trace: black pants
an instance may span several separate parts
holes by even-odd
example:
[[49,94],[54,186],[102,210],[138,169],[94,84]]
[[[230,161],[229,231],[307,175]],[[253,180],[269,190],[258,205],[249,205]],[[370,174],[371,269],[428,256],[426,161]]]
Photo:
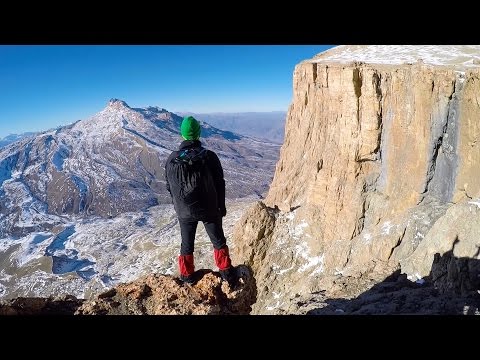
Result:
[[[180,226],[182,242],[181,243],[180,255],[190,255],[194,253],[194,245],[196,230],[198,224],[198,220],[194,220],[182,219],[178,218]],[[205,227],[207,233],[212,243],[214,248],[218,250],[222,248],[226,245],[226,239],[224,235],[222,224],[222,219],[220,216],[218,219],[212,220],[206,220],[202,221]]]

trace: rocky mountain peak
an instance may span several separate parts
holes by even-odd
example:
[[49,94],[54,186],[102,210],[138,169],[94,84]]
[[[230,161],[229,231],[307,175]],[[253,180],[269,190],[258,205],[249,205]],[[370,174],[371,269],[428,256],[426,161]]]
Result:
[[113,98],[111,99],[110,99],[108,103],[108,107],[115,109],[127,108],[130,109],[129,105],[124,101],[119,99]]

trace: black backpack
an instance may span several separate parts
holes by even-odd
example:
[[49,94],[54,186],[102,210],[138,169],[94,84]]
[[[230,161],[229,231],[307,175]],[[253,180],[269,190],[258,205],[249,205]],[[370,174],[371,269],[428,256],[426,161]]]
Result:
[[177,195],[180,201],[189,206],[198,206],[203,207],[202,205],[207,197],[214,187],[212,177],[206,164],[207,158],[207,149],[198,146],[197,148],[185,149],[181,151],[177,157],[172,160],[172,174],[177,186]]

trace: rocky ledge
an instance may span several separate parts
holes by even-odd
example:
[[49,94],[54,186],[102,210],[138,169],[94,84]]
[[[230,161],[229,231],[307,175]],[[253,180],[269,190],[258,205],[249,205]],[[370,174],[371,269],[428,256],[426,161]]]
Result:
[[155,274],[146,276],[132,282],[119,285],[90,299],[78,299],[72,296],[67,296],[56,298],[18,298],[0,302],[0,315],[238,315],[246,315],[250,313],[251,307],[256,301],[256,283],[251,271],[245,266],[238,266],[239,284],[233,289],[221,278],[219,273],[211,270],[197,270],[197,282],[192,285],[185,284],[175,277],[168,275]]

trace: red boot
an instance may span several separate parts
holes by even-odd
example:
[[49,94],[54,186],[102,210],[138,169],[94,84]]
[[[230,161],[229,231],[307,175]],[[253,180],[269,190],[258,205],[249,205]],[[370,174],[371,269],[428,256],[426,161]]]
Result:
[[224,246],[224,247],[218,250],[214,248],[214,254],[215,262],[219,270],[224,270],[228,269],[231,265],[231,260],[229,254],[229,249],[227,245]]
[[180,274],[180,280],[187,283],[192,284],[194,281],[193,277],[194,269],[194,259],[193,254],[189,255],[181,255],[178,257],[178,261]]
[[223,280],[227,281],[231,289],[235,287],[238,279],[235,267],[231,266],[231,260],[229,254],[229,250],[228,246],[224,246],[221,250],[214,249],[214,254],[215,262],[220,271],[221,276]]

